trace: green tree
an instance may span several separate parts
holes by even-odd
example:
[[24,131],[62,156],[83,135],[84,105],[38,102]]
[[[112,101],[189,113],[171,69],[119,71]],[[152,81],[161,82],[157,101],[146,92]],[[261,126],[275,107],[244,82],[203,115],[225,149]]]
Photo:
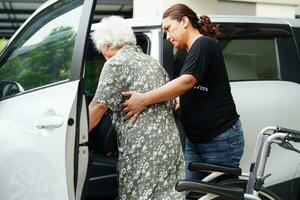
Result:
[[75,37],[75,33],[72,27],[63,27],[54,28],[49,35],[43,39],[40,43],[27,46],[21,46],[14,51],[0,70],[0,80],[10,80],[18,82],[26,90],[48,84],[69,78],[69,69],[70,69]]
[[96,56],[92,56],[86,60],[85,65],[85,80],[84,78],[85,84],[85,88],[87,95],[90,95],[95,93],[98,83],[99,76],[102,70],[102,68],[105,62],[105,59],[102,54],[100,54],[97,52]]
[[7,42],[7,40],[3,38],[1,39],[0,40],[0,51],[2,51],[2,50],[5,46]]

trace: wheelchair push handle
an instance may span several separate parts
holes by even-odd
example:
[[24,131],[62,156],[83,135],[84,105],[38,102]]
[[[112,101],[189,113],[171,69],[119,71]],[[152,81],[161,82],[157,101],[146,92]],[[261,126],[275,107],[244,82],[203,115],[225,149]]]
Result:
[[278,126],[276,128],[276,132],[288,133],[289,134],[299,135],[300,137],[300,131],[286,128]]
[[286,133],[288,134],[287,136],[289,140],[296,142],[300,142],[300,131],[286,128],[277,126],[276,128],[276,132]]

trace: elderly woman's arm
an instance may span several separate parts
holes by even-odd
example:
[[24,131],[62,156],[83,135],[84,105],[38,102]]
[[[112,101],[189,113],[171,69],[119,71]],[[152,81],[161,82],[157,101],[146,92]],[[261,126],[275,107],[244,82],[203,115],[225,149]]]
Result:
[[92,101],[89,105],[89,131],[91,131],[99,122],[108,108],[105,104]]

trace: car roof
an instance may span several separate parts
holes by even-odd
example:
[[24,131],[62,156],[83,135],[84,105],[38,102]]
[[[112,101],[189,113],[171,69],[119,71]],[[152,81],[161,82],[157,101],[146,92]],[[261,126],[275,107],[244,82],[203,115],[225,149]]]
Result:
[[300,19],[285,19],[287,23],[289,23],[291,27],[300,27]]
[[[158,17],[153,17],[151,18],[133,18],[125,19],[126,22],[132,27],[160,27],[162,22],[162,19]],[[94,30],[97,23],[93,23],[95,24],[92,24],[91,30]]]
[[[273,24],[284,25],[288,25],[292,27],[300,27],[300,19],[283,18],[265,17],[252,16],[234,15],[210,15],[211,21],[218,23],[242,23]],[[126,19],[126,20],[130,26],[135,27],[143,27],[160,26],[161,24],[161,18],[159,17],[153,17],[151,18],[134,18]],[[94,30],[95,23],[94,25],[93,23],[91,30]]]
[[284,18],[267,17],[251,16],[231,15],[214,15],[210,16],[212,21],[214,22],[221,23],[249,23],[268,24],[279,24],[284,25],[284,24],[288,25],[292,27],[300,27],[300,19]]

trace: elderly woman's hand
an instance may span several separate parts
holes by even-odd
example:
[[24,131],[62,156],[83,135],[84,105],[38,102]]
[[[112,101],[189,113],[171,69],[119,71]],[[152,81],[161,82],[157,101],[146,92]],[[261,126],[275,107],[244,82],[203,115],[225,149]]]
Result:
[[128,92],[122,92],[122,95],[126,97],[130,97],[128,100],[127,99],[123,105],[123,110],[126,114],[123,118],[124,121],[131,119],[131,121],[133,124],[136,120],[139,114],[144,110],[147,105],[145,103],[145,98],[146,98],[145,94],[137,92],[130,91]]
[[175,98],[176,105],[175,106],[174,110],[175,112],[179,111],[180,107],[180,101],[179,96]]

